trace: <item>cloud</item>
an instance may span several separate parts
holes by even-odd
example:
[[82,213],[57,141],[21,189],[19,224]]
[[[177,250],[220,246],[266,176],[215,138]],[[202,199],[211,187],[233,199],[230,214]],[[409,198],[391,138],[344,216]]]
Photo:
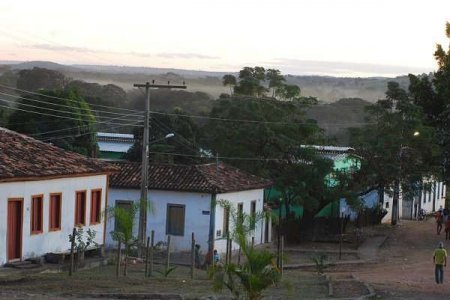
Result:
[[131,51],[127,52],[114,51],[106,50],[102,50],[84,47],[77,47],[60,45],[44,44],[34,44],[26,46],[28,48],[61,52],[73,52],[82,53],[101,54],[126,55],[144,58],[156,57],[172,59],[180,58],[183,59],[217,59],[220,57],[206,55],[197,53],[159,53],[155,54]]
[[157,53],[159,54],[155,54],[159,57],[172,59],[176,58],[191,59],[219,59],[219,57],[215,56],[210,56],[202,54],[194,53]]
[[351,77],[360,76],[364,77],[377,76],[393,76],[404,75],[410,73],[416,74],[427,73],[433,71],[423,67],[406,66],[360,63],[328,61],[317,61],[301,60],[285,58],[278,58],[271,61],[263,63],[280,69],[285,73],[300,75],[308,74],[313,75],[347,76]]

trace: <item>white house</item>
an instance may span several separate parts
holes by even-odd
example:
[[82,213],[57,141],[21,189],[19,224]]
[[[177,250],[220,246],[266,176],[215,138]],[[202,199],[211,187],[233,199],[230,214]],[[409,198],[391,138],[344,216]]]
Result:
[[[252,175],[225,164],[207,164],[187,166],[183,165],[149,165],[148,198],[151,202],[152,210],[148,215],[147,226],[147,236],[153,229],[155,233],[155,241],[166,241],[167,234],[171,236],[172,251],[183,251],[191,249],[191,234],[195,233],[196,243],[200,245],[203,251],[216,249],[220,252],[224,252],[227,244],[223,238],[232,225],[229,213],[216,203],[220,200],[227,200],[239,211],[249,214],[262,212],[264,205],[264,188],[272,185],[271,181]],[[140,188],[141,168],[140,164],[128,162],[117,162],[113,165],[121,170],[111,177],[109,199],[109,205],[125,206],[140,200]],[[263,220],[255,224],[255,229],[252,234],[256,244],[270,241],[270,226]],[[107,221],[107,233],[114,230],[115,222],[113,218]],[[108,233],[106,241],[107,245],[112,246],[116,244]],[[134,234],[137,235],[138,220],[135,220]]]
[[0,127],[0,264],[41,256],[50,252],[65,252],[71,247],[67,236],[72,233],[74,226],[82,226],[96,231],[95,241],[100,245],[104,244],[104,230],[105,224],[101,212],[106,206],[108,187],[108,174],[114,169],[104,162],[82,156],[36,140],[32,138]]

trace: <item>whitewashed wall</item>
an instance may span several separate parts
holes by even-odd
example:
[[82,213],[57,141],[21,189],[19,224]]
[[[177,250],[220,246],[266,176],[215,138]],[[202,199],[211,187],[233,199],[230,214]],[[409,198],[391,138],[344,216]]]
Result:
[[[428,213],[439,210],[439,209],[442,205],[443,209],[445,207],[446,185],[441,182],[436,183],[436,188],[434,188],[430,191],[423,190],[422,192],[421,199],[421,208],[425,209]],[[433,210],[433,198],[435,202],[435,210]]]
[[[383,208],[387,210],[387,214],[382,218],[381,223],[391,223],[392,217],[393,196],[386,193],[384,195],[384,199],[382,205]],[[402,217],[403,211],[403,199],[402,194],[400,191],[399,198],[398,208],[399,212],[399,219],[403,218]]]
[[[95,240],[99,245],[103,245],[104,229],[103,219],[100,224],[90,225],[91,190],[96,189],[102,189],[102,211],[105,206],[105,197],[107,190],[107,175],[99,175],[95,176],[77,177],[46,180],[20,182],[0,183],[0,264],[7,263],[7,220],[8,198],[23,198],[23,221],[22,244],[22,259],[40,256],[50,252],[58,252],[67,251],[70,247],[68,235],[72,233],[75,220],[75,192],[81,190],[86,190],[86,224],[85,229],[91,228],[96,231],[96,236]],[[39,195],[44,194],[43,207],[43,233],[31,235],[31,199],[33,195]],[[49,232],[49,205],[50,193],[62,193],[61,224],[61,230]]]
[[[167,240],[166,230],[167,204],[174,204],[185,205],[185,228],[183,236],[171,236],[171,250],[176,251],[190,251],[191,247],[191,236],[193,231],[195,234],[196,243],[200,245],[202,253],[206,253],[208,246],[208,240],[209,232],[211,195],[209,194],[184,192],[149,190],[148,197],[151,202],[152,210],[148,215],[147,228],[147,235],[150,236],[151,230],[155,230],[155,242]],[[116,201],[138,201],[140,197],[140,191],[136,189],[119,189],[111,188],[109,195],[109,205],[114,206]],[[107,234],[106,245],[113,248],[116,244],[111,237],[110,232],[114,230],[114,218],[109,218],[107,222]],[[136,237],[138,233],[138,216],[136,216],[134,231]]]
[[[229,201],[236,211],[238,203],[243,203],[243,212],[246,214],[250,214],[251,201],[256,201],[256,214],[263,212],[264,189],[255,189],[257,190],[252,190],[229,193],[219,194],[216,196],[217,201],[224,200]],[[224,219],[224,209],[220,205],[216,205],[215,228],[214,232],[215,238],[215,249],[217,249],[219,253],[224,253],[226,250],[226,240],[222,238]],[[255,245],[263,243],[264,239],[264,220],[260,220],[256,225],[255,231],[250,235],[255,237]],[[238,248],[237,244],[233,243],[232,248],[234,251]],[[232,231],[233,226],[230,215],[230,222],[229,227]]]

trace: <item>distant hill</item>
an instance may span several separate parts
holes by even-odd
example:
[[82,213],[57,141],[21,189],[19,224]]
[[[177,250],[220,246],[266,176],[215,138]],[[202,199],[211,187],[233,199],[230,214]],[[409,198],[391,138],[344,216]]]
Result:
[[[56,70],[75,80],[82,80],[88,82],[103,84],[115,84],[126,90],[133,90],[133,83],[154,80],[160,83],[165,83],[169,81],[174,84],[180,84],[185,80],[190,92],[205,92],[215,99],[222,93],[229,93],[229,89],[222,85],[222,76],[230,73],[162,68],[117,66],[87,65],[65,65],[43,61],[32,61],[13,64],[6,64],[13,70],[27,69],[38,67]],[[303,96],[312,96],[325,103],[331,103],[343,98],[360,98],[373,103],[384,96],[388,81],[398,81],[402,87],[407,88],[408,82],[407,76],[391,78],[381,77],[359,78],[345,78],[326,76],[306,76],[286,75],[287,83],[300,85]]]
[[325,130],[326,134],[330,137],[334,137],[339,145],[347,145],[349,136],[348,128],[353,127],[362,127],[366,122],[367,113],[364,109],[372,103],[358,98],[348,98],[346,99],[341,99],[337,102],[326,104],[321,104],[314,106],[307,110],[306,114],[308,118],[316,120],[321,128]]

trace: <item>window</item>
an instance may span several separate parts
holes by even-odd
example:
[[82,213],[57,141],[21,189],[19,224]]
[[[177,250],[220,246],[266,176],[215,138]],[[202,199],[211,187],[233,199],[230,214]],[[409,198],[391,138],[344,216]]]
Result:
[[238,208],[237,211],[237,222],[238,220],[239,224],[242,224],[243,222],[243,203],[238,203],[237,208]]
[[251,201],[250,209],[251,225],[251,229],[254,230],[256,226],[256,201]]
[[229,232],[229,212],[230,212],[228,207],[224,207],[223,210],[224,210],[223,221],[223,236],[227,236]]
[[75,206],[75,225],[78,226],[85,225],[86,215],[86,191],[77,191],[76,193]]
[[91,195],[91,197],[90,224],[97,224],[101,222],[101,190],[92,190]]
[[60,230],[61,228],[61,194],[51,194],[50,197],[50,207],[49,205],[50,210],[49,214],[50,218],[49,223],[49,230],[52,231]]
[[389,202],[387,202],[386,201],[385,206],[386,209],[389,208]]
[[[116,209],[120,209],[124,211],[123,212],[128,214],[129,212],[131,215],[132,204],[133,206],[132,201],[127,201],[117,200],[115,205]],[[119,218],[115,217],[115,231],[118,232],[124,232],[125,229],[121,226],[124,226],[119,222]],[[123,219],[128,219],[126,218],[120,218]],[[130,224],[131,226],[134,224]]]
[[167,207],[167,215],[166,234],[171,235],[184,236],[185,211],[185,206],[183,205],[168,204]]
[[43,231],[43,198],[42,194],[37,196],[33,196],[32,198],[31,209],[31,234],[35,234],[42,233]]

